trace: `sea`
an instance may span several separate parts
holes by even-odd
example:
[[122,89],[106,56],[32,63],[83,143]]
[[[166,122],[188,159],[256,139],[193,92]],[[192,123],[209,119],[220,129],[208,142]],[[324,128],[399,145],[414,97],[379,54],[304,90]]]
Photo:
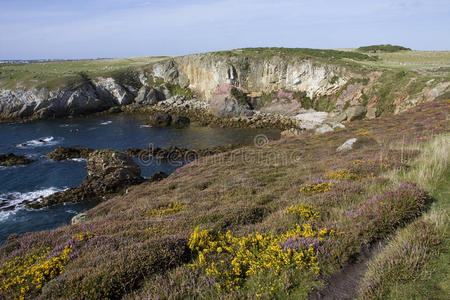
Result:
[[[155,128],[141,124],[146,120],[141,116],[134,116],[123,114],[98,116],[48,120],[10,124],[0,124],[0,153],[11,153],[24,155],[37,161],[28,165],[7,167],[0,167],[0,245],[4,243],[9,235],[35,231],[49,230],[69,223],[74,216],[93,207],[96,203],[63,204],[41,209],[29,209],[24,206],[23,201],[47,196],[81,184],[86,176],[86,159],[75,159],[58,162],[49,159],[44,156],[59,146],[77,146],[98,149],[107,149],[124,150],[130,148],[162,147],[175,146],[190,149],[197,149],[234,144],[250,145],[255,142],[255,138],[267,137],[269,139],[279,139],[280,130],[263,129],[201,127],[194,124],[185,129],[165,128]],[[148,161],[135,158],[142,171],[142,176],[148,177],[160,171],[170,174],[184,163],[155,160]]]

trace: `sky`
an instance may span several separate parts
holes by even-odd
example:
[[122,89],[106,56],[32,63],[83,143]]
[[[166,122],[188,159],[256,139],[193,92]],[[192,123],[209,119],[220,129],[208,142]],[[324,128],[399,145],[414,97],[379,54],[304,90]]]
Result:
[[390,43],[405,46],[417,50],[450,50],[450,0],[251,0],[35,0],[0,0],[0,59],[41,59],[112,58],[163,55],[177,55],[249,47],[352,48],[367,45]]

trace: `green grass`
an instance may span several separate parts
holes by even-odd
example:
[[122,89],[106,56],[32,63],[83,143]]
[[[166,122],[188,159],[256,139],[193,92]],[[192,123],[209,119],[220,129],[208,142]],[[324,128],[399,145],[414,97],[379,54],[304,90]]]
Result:
[[22,88],[43,87],[54,89],[59,87],[63,87],[68,83],[78,82],[81,73],[87,74],[89,77],[94,78],[100,76],[108,76],[142,68],[149,64],[157,62],[168,58],[166,57],[137,57],[139,58],[117,59],[93,60],[69,61],[22,64],[0,64],[0,88],[18,89]]
[[420,147],[422,152],[420,157],[413,164],[409,171],[392,174],[393,179],[399,181],[407,180],[415,183],[430,192],[434,200],[430,209],[423,217],[415,221],[403,229],[399,230],[386,246],[369,264],[369,269],[364,279],[360,292],[360,299],[448,299],[450,292],[450,237],[448,232],[450,204],[450,169],[449,165],[450,159],[450,134],[434,137],[427,145]]

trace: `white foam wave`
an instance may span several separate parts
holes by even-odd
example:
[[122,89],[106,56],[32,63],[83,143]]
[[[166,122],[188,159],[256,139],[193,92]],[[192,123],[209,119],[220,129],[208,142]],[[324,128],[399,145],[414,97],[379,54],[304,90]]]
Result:
[[100,123],[100,125],[108,125],[112,123],[112,121],[107,121]]
[[141,125],[138,127],[143,128],[150,128],[153,126],[149,125]]
[[23,149],[40,147],[49,146],[53,146],[59,143],[60,143],[61,139],[56,139],[52,136],[48,137],[44,137],[32,140],[27,141],[21,144],[16,145],[17,148],[21,148]]
[[24,208],[24,201],[37,199],[42,197],[46,197],[51,195],[57,192],[65,190],[67,188],[61,188],[52,187],[30,192],[16,192],[6,193],[0,194],[0,203],[6,203],[5,208],[8,207],[15,206],[14,210],[4,211],[0,208],[0,221],[2,221],[8,217],[9,215],[13,214],[18,210]]
[[88,160],[84,158],[73,158],[69,160],[72,160],[70,161],[79,162],[85,162]]

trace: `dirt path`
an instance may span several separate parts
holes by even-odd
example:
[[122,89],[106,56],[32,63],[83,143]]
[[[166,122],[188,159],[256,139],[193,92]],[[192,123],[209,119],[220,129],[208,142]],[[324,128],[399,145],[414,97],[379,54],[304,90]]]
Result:
[[341,269],[341,271],[333,275],[328,279],[328,283],[325,288],[320,291],[317,291],[310,295],[311,300],[323,299],[324,300],[341,300],[354,299],[356,298],[359,286],[367,270],[367,265],[371,258],[382,249],[383,243],[380,242],[375,244],[369,249],[362,252],[355,263],[350,264]]

